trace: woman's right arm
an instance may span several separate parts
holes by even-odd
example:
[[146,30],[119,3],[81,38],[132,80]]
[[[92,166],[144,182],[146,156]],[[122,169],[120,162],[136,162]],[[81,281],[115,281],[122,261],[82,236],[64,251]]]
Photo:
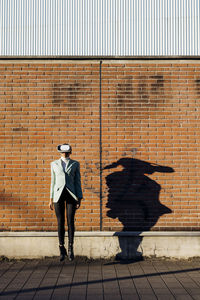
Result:
[[52,211],[53,209],[53,201],[54,193],[55,177],[55,173],[53,169],[52,162],[51,165],[51,179],[50,194],[50,199],[49,206]]

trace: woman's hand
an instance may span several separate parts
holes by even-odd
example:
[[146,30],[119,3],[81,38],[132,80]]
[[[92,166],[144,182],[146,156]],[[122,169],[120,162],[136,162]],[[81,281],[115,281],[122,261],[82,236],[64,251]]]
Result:
[[81,199],[78,199],[78,201],[76,205],[76,209],[78,209],[80,207],[81,203]]
[[49,203],[49,207],[52,211],[53,209],[53,199],[50,199]]

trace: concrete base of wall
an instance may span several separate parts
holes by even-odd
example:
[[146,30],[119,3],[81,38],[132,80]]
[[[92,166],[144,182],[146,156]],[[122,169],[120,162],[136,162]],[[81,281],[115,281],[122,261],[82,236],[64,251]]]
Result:
[[[74,251],[76,256],[83,256],[94,259],[100,258],[107,259],[115,257],[123,259],[134,259],[143,256],[170,257],[173,258],[187,258],[200,256],[200,232],[126,232],[75,232]],[[55,256],[59,255],[57,232],[0,232],[0,256],[5,256],[9,258],[41,258],[47,256]],[[67,235],[65,243],[67,246]]]

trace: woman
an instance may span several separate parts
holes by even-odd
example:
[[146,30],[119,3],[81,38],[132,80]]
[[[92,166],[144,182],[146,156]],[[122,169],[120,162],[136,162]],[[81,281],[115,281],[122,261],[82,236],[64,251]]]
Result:
[[80,166],[79,162],[74,160],[70,159],[70,155],[72,152],[72,147],[68,144],[57,145],[57,150],[61,155],[60,159],[51,162],[51,178],[50,199],[49,206],[52,211],[53,209],[53,203],[58,224],[58,233],[60,256],[60,261],[64,260],[65,256],[67,254],[66,250],[64,246],[65,242],[65,206],[67,211],[68,238],[68,257],[71,262],[74,258],[73,248],[74,234],[75,229],[74,224],[74,218],[76,210],[80,207],[82,197],[81,181],[80,170]]

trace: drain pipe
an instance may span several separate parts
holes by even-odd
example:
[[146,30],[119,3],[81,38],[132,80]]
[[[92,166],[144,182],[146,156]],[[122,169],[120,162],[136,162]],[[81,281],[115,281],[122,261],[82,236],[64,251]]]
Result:
[[102,209],[102,62],[100,59],[99,74],[99,150],[100,170],[100,191],[99,195],[100,205],[100,231],[102,231],[103,227],[102,220],[103,222]]

